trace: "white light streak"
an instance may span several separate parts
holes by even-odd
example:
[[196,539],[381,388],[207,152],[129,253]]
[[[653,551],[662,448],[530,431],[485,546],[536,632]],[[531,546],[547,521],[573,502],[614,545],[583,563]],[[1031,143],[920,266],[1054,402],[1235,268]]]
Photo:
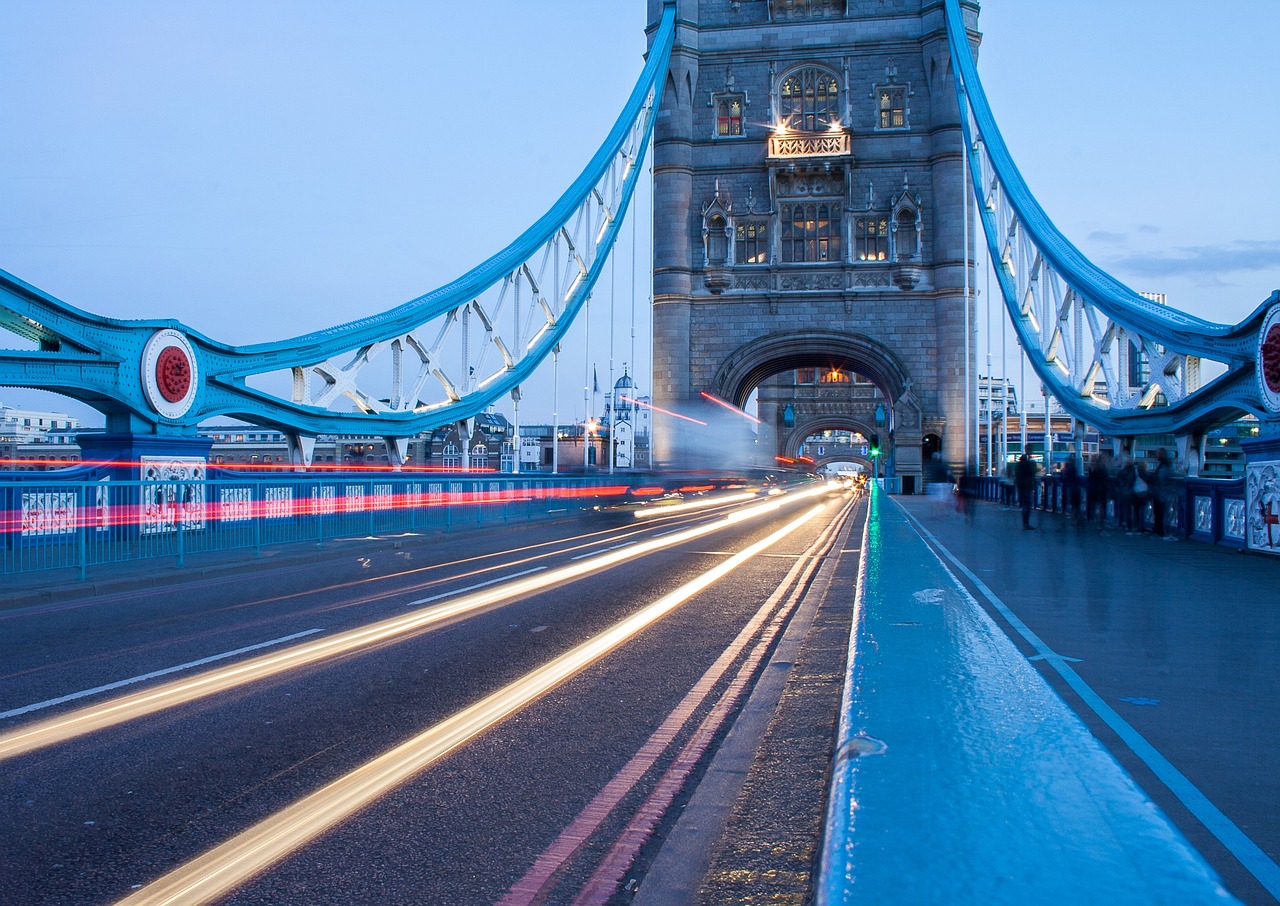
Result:
[[663,504],[634,511],[634,518],[642,519],[674,513],[700,509],[730,503],[755,499],[756,495],[751,492],[744,492],[721,497],[697,499],[676,504]]
[[823,483],[812,488],[729,514],[724,519],[640,543],[532,577],[463,596],[457,600],[382,621],[186,678],[41,721],[0,735],[0,761],[17,756],[292,670],[408,635],[488,607],[584,575],[591,574],[633,558],[717,531],[731,524],[773,512],[782,504],[828,491]]
[[303,631],[282,637],[214,655],[136,676],[3,712],[0,712],[0,719],[5,719],[108,691],[222,660],[309,636],[321,631],[317,628]]

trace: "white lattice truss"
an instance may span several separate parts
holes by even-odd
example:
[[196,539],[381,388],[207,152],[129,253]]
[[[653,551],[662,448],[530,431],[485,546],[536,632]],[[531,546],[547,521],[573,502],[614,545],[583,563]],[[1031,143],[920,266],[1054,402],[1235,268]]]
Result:
[[[1260,395],[1257,363],[1261,326],[1280,299],[1280,292],[1263,302],[1249,317],[1234,326],[1206,321],[1134,292],[1090,262],[1063,237],[1029,191],[1003,141],[979,82],[959,2],[946,0],[946,17],[969,174],[994,272],[1007,313],[1029,361],[1047,391],[1072,415],[1112,436],[1156,433],[1197,434],[1247,412],[1268,418],[1268,406]],[[1219,363],[1213,381],[1200,382],[1202,361]],[[1131,368],[1135,354],[1147,367]],[[1142,379],[1131,385],[1131,375]]]
[[451,405],[514,374],[523,361],[542,359],[544,346],[552,345],[562,318],[573,315],[585,301],[584,286],[600,256],[606,253],[630,172],[637,166],[644,125],[638,121],[627,144],[616,154],[604,174],[570,216],[531,255],[468,298],[435,314],[409,330],[376,340],[324,360],[291,367],[292,403],[334,411],[347,408],[346,399],[366,414],[425,413]]

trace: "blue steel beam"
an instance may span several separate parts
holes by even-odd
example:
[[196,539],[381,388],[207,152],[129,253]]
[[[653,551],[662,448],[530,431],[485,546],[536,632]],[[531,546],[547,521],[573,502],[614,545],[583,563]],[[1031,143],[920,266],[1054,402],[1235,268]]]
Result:
[[117,320],[82,311],[0,270],[0,326],[39,345],[39,350],[0,353],[0,385],[45,388],[78,399],[108,414],[108,426],[160,434],[193,434],[197,423],[220,415],[283,429],[295,438],[323,434],[367,434],[402,439],[468,418],[519,387],[557,346],[587,301],[610,253],[635,190],[661,98],[675,32],[675,1],[667,0],[642,73],[610,133],[577,179],[541,218],[503,250],[452,282],[383,313],[286,340],[238,347],[218,342],[174,320]]
[[[987,246],[1008,316],[1038,378],[1068,412],[1105,433],[1120,436],[1154,433],[1196,434],[1250,412],[1272,427],[1280,430],[1280,382],[1267,380],[1263,358],[1280,356],[1280,352],[1264,352],[1264,344],[1279,322],[1280,290],[1273,294],[1239,324],[1216,324],[1143,297],[1094,265],[1059,232],[1028,188],[1005,145],[978,76],[959,0],[945,0],[946,24],[970,172]],[[1127,385],[1128,342],[1151,362],[1150,380],[1134,393]],[[1223,373],[1199,388],[1194,386],[1200,358],[1219,363]]]

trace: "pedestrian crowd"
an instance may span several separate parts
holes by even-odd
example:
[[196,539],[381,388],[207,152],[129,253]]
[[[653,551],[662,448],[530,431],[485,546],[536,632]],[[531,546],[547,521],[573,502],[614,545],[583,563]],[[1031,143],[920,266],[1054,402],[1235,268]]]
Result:
[[[1108,451],[1100,451],[1092,457],[1086,470],[1082,470],[1075,454],[1070,454],[1057,473],[1062,489],[1062,505],[1066,517],[1106,528],[1110,517],[1117,528],[1132,536],[1147,532],[1146,513],[1149,505],[1151,510],[1151,535],[1177,541],[1175,534],[1166,532],[1166,512],[1168,505],[1178,500],[1173,483],[1175,476],[1166,449],[1160,447],[1151,462],[1139,462],[1124,448],[1114,458]],[[1022,513],[1023,530],[1033,529],[1030,518],[1038,482],[1043,483],[1036,464],[1025,452],[1007,471],[1001,482],[1001,502],[1007,507],[1012,505],[1015,494]]]

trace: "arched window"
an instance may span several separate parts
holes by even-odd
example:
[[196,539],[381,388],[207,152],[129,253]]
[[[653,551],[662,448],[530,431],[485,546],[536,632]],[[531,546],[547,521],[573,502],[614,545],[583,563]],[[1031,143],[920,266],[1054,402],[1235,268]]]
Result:
[[840,122],[839,109],[839,90],[837,78],[827,71],[815,68],[807,68],[793,72],[783,79],[779,92],[779,122],[788,129],[803,131],[823,131]]
[[725,265],[728,253],[728,233],[725,219],[718,215],[712,215],[707,222],[707,266],[718,267]]
[[448,469],[458,469],[461,464],[461,452],[459,447],[454,443],[448,443],[443,448],[442,452],[443,468]]
[[487,445],[480,443],[474,445],[471,450],[470,461],[470,468],[474,470],[487,470],[489,467],[488,459],[489,459]]
[[919,248],[917,226],[917,215],[913,209],[904,207],[896,214],[895,258],[900,261],[906,261],[915,260],[919,254]]

